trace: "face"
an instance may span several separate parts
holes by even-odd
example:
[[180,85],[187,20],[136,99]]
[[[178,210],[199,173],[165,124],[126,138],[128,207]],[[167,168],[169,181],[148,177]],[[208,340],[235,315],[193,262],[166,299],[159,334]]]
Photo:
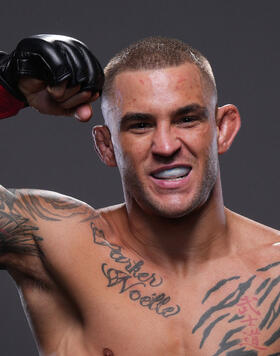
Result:
[[215,97],[206,88],[200,72],[195,65],[187,63],[180,66],[156,70],[136,71],[128,71],[120,74],[115,78],[114,89],[114,98],[107,103],[107,121],[109,125],[117,163],[121,175],[126,201],[129,209],[137,206],[149,213],[172,218],[181,217],[200,207],[208,198],[216,182],[218,170],[217,135],[217,128],[215,120]]

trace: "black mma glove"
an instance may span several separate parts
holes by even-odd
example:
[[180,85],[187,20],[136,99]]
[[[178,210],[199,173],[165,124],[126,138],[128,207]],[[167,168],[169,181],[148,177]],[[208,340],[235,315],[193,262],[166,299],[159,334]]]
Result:
[[57,35],[44,34],[28,37],[19,42],[15,50],[9,55],[0,51],[0,84],[10,93],[16,98],[28,105],[24,96],[20,91],[17,86],[20,76],[25,75],[44,81],[47,85],[54,86],[67,79],[69,86],[81,85],[81,91],[88,90],[101,94],[104,81],[104,74],[101,66],[99,62],[89,50],[85,44],[71,37]]

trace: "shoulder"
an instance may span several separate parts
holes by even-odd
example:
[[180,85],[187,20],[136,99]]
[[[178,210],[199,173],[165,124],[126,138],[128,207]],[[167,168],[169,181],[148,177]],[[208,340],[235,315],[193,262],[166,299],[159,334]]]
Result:
[[88,221],[95,218],[98,215],[95,209],[80,200],[54,192],[48,191],[29,189],[6,189],[0,186],[0,265],[5,263],[6,265],[13,260],[17,262],[25,256],[43,256],[43,247],[49,241],[54,240],[60,231],[62,236],[64,232],[70,236],[72,227],[78,225],[84,225]]
[[280,231],[276,229],[260,223],[254,220],[248,218],[226,209],[226,212],[229,224],[229,227],[232,232],[237,231],[235,232],[242,235],[246,235],[250,240],[262,242],[275,242],[280,241]]
[[13,204],[15,208],[23,213],[29,218],[37,222],[41,221],[58,222],[67,219],[76,217],[82,219],[89,219],[97,214],[97,211],[90,205],[78,199],[52,191],[35,189],[8,189],[12,194],[13,192],[14,200]]
[[230,221],[229,226],[230,233],[235,241],[235,249],[237,254],[247,261],[254,265],[254,268],[260,268],[276,263],[280,265],[280,231],[278,230],[260,223],[253,220],[227,210],[227,215]]

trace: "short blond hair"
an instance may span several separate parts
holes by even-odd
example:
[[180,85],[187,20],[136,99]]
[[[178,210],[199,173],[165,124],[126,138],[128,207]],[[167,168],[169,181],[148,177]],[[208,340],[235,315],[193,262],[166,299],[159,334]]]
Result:
[[176,39],[156,36],[145,38],[133,44],[119,52],[112,58],[104,69],[105,77],[105,81],[103,89],[103,95],[105,98],[111,96],[115,77],[122,72],[130,70],[135,71],[139,70],[160,69],[180,65],[187,62],[196,65],[199,69],[205,81],[206,85],[216,97],[217,101],[217,93],[216,84],[212,69],[209,62],[198,50],[193,48],[189,45],[180,40]]

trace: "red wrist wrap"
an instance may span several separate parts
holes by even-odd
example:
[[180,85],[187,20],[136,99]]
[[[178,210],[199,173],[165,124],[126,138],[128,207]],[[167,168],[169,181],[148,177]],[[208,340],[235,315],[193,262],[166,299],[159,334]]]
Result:
[[25,103],[21,101],[20,101],[13,96],[4,88],[0,85],[0,119],[5,118],[16,115],[18,111],[25,107]]

